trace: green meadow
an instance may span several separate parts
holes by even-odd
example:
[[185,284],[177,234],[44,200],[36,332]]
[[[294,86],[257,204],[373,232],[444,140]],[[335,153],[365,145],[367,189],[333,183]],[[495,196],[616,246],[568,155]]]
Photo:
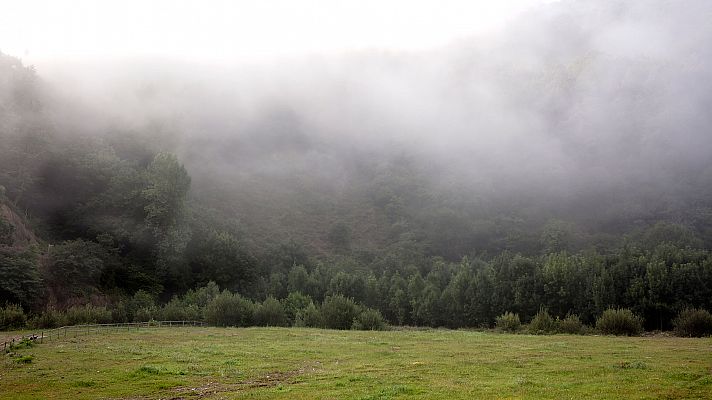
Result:
[[0,398],[7,399],[418,399],[537,399],[676,399],[712,399],[712,338],[572,336],[566,335],[541,336],[500,334],[493,332],[437,330],[353,331],[287,328],[151,328],[129,332],[114,332],[48,342],[3,355],[0,370]]

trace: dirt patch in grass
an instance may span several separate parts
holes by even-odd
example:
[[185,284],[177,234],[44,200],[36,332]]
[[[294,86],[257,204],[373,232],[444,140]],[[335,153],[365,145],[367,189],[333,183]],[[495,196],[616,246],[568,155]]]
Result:
[[221,393],[234,392],[248,389],[274,387],[282,385],[289,385],[299,383],[299,377],[306,374],[310,374],[318,372],[318,363],[302,367],[296,370],[284,371],[275,371],[268,373],[249,379],[233,383],[215,382],[209,382],[204,385],[196,387],[179,387],[172,390],[178,395],[169,400],[173,400],[203,398]]

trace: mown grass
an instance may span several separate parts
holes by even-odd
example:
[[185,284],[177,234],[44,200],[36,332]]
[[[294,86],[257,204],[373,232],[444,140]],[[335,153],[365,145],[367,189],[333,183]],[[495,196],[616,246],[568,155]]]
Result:
[[554,335],[550,336],[513,335],[482,332],[437,330],[373,332],[286,328],[187,328],[165,329],[157,328],[131,332],[111,333],[47,343],[18,351],[20,356],[33,356],[30,363],[16,363],[11,356],[4,356],[0,370],[0,399],[186,398],[317,399],[458,399],[489,398],[595,399],[712,398],[712,339],[695,339],[660,337],[640,338]]

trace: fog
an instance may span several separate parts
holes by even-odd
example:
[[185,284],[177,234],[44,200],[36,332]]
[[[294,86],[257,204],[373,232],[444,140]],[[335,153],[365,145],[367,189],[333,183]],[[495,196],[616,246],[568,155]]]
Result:
[[3,38],[3,50],[35,63],[62,60],[89,60],[146,57],[165,57],[202,63],[255,60],[284,56],[298,56],[309,53],[326,54],[366,48],[393,49],[422,49],[444,44],[458,37],[484,34],[499,29],[520,13],[532,7],[557,0],[503,0],[490,2],[461,0],[419,1],[393,0],[331,0],[265,0],[258,2],[247,0],[178,0],[155,0],[148,3],[138,0],[96,2],[89,0],[75,0],[70,4],[48,0],[5,1],[0,20],[0,34]]
[[238,210],[247,192],[279,187],[280,193],[269,192],[273,198],[289,199],[294,193],[306,192],[347,196],[367,171],[409,160],[402,166],[416,169],[437,190],[483,196],[539,202],[564,209],[576,204],[580,212],[607,207],[634,192],[666,205],[688,187],[704,190],[712,181],[712,137],[709,133],[712,72],[712,5],[707,1],[566,1],[529,8],[500,29],[425,48],[357,49],[281,55],[266,58],[217,62],[197,57],[188,61],[157,55],[121,59],[48,62],[38,71],[51,89],[56,123],[62,131],[111,137],[118,135],[147,136],[148,146],[177,153],[194,178],[193,191],[209,191]]

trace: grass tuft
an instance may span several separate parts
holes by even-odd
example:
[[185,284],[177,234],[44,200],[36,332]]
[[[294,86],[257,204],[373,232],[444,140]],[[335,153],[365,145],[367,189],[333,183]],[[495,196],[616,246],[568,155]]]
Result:
[[617,365],[615,366],[621,369],[648,369],[647,365],[643,362],[639,361],[634,361],[630,362],[624,361],[626,362],[621,362]]
[[21,364],[29,364],[33,362],[34,357],[31,355],[26,355],[24,356],[19,356],[14,359],[16,363]]

